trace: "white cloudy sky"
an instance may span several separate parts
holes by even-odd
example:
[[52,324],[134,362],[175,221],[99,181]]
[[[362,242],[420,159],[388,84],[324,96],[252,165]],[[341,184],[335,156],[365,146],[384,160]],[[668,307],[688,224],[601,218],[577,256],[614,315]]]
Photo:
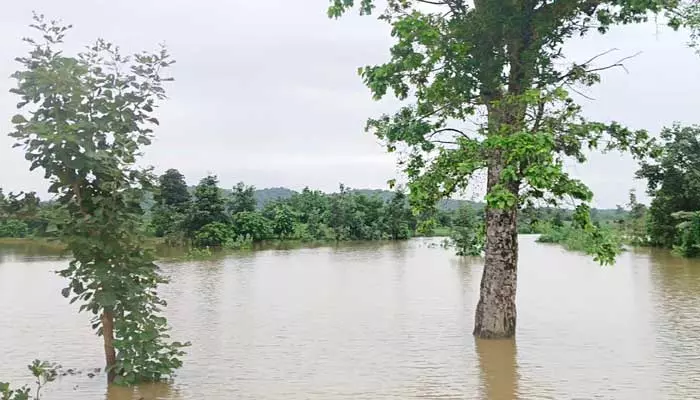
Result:
[[[192,184],[209,172],[217,174],[225,187],[241,180],[259,187],[284,186],[299,189],[305,186],[333,191],[341,181],[352,187],[385,188],[387,180],[398,175],[394,162],[372,136],[362,132],[366,118],[392,109],[393,103],[374,103],[355,72],[358,66],[385,61],[390,42],[385,25],[370,18],[354,16],[331,22],[325,15],[327,0],[27,0],[4,2],[0,20],[0,118],[0,153],[0,186],[8,190],[34,190],[44,194],[46,185],[40,174],[30,174],[22,154],[6,136],[16,100],[7,91],[14,83],[8,76],[17,68],[13,58],[27,51],[19,38],[28,34],[32,9],[76,25],[67,41],[77,48],[101,36],[131,51],[152,48],[164,40],[177,60],[172,70],[176,80],[169,89],[170,98],[160,110],[161,126],[157,132],[157,140],[148,151],[146,160],[160,171],[172,167],[180,169]],[[605,37],[596,35],[573,43],[568,52],[573,60],[581,61],[610,48],[620,49],[608,61],[640,51],[644,52],[627,63],[629,73],[619,70],[604,74],[604,83],[588,93],[597,100],[584,103],[588,116],[621,121],[635,128],[646,128],[653,132],[675,121],[686,123],[700,122],[700,58],[685,46],[687,35],[650,24],[616,30]],[[610,207],[626,202],[629,187],[644,188],[643,182],[632,182],[635,164],[629,159],[616,154],[593,157],[588,164],[572,167],[572,172],[590,184],[596,194],[596,206]]]

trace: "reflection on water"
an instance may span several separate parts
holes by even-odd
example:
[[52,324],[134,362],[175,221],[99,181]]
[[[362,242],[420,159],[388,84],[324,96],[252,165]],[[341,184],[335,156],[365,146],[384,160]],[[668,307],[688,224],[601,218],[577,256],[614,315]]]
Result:
[[516,340],[483,340],[475,339],[481,378],[482,398],[493,400],[510,400],[518,398],[518,381]]
[[110,400],[116,399],[123,400],[178,400],[183,399],[179,392],[170,385],[166,384],[146,384],[133,388],[119,387],[113,386],[108,388],[105,399]]
[[[663,251],[638,250],[623,254],[614,268],[602,268],[587,258],[555,246],[537,245],[531,236],[521,240],[517,339],[512,341],[476,341],[471,335],[481,273],[481,259],[457,258],[430,243],[439,240],[419,239],[403,243],[370,243],[301,249],[280,248],[236,254],[210,261],[162,263],[164,271],[171,276],[171,284],[163,288],[175,340],[192,340],[184,365],[173,384],[145,385],[135,389],[105,388],[103,377],[69,376],[47,388],[46,400],[330,399],[587,399],[700,399],[700,262],[678,259]],[[68,305],[59,293],[65,282],[51,272],[66,263],[39,251],[8,250],[0,248],[0,380],[30,384],[25,365],[36,357],[58,362],[68,368],[86,369],[102,366],[101,342],[89,330],[89,315],[76,314],[77,305]]]

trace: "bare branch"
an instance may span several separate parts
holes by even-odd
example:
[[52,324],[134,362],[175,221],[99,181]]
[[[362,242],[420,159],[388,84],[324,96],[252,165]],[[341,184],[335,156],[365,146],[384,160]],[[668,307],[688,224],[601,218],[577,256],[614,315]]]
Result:
[[593,62],[599,58],[606,55],[611,53],[615,51],[619,51],[619,49],[615,48],[613,48],[596,55],[588,60],[582,64],[581,63],[582,66],[591,64]]
[[567,84],[566,86],[571,90],[576,93],[585,98],[589,100],[594,100],[596,99],[583,93],[572,86]]
[[435,131],[428,135],[428,138],[431,138],[440,133],[449,132],[457,133],[466,139],[471,140],[474,138],[470,138],[467,134],[460,130],[452,128],[443,128]]
[[434,5],[448,5],[450,4],[446,1],[440,1],[422,0],[416,0],[420,3],[422,3]]
[[602,71],[618,67],[623,69],[626,73],[628,71],[623,63],[626,61],[639,55],[643,52],[640,51],[630,56],[624,57],[607,66],[589,69],[584,69],[591,63],[602,56],[616,50],[617,49],[612,49],[597,55],[592,58],[584,63],[579,65],[575,64],[573,68],[567,73],[561,76],[558,81],[562,82],[578,74],[588,74]]
[[587,73],[600,71],[609,69],[617,67],[621,67],[625,72],[629,72],[624,65],[623,62],[630,59],[642,54],[642,52],[640,51],[630,56],[624,57],[613,64],[603,67],[593,69],[585,71],[587,72]]

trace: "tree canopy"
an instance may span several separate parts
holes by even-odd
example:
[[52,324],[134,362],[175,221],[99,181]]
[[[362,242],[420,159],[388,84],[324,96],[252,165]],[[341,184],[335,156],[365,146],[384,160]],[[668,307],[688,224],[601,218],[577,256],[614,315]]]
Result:
[[[387,63],[359,68],[359,73],[375,99],[381,99],[391,93],[404,104],[397,112],[369,119],[366,128],[384,142],[388,152],[400,151],[403,170],[408,178],[411,203],[419,209],[430,209],[441,199],[468,189],[475,176],[486,176],[486,241],[484,270],[475,321],[475,335],[486,339],[515,336],[517,271],[517,224],[519,208],[535,203],[556,205],[566,201],[576,206],[575,221],[596,245],[589,247],[595,259],[602,264],[612,263],[618,251],[591,222],[589,205],[594,194],[583,182],[572,177],[565,169],[565,161],[585,162],[588,149],[626,151],[639,158],[646,156],[652,147],[649,134],[643,130],[630,130],[618,122],[594,121],[585,118],[573,95],[600,81],[602,70],[623,66],[624,57],[606,65],[600,63],[606,51],[579,62],[564,62],[564,43],[593,29],[605,34],[612,25],[644,22],[652,14],[675,10],[680,2],[672,0],[473,0],[389,0],[377,17],[390,25],[394,40]],[[373,0],[330,0],[328,15],[335,19],[355,5],[363,15],[376,13],[377,2]],[[677,28],[682,20],[670,13],[668,23]]]
[[80,311],[89,311],[94,315],[92,328],[103,338],[109,382],[130,383],[167,379],[181,364],[183,343],[169,342],[167,320],[159,314],[166,303],[156,293],[157,286],[167,281],[160,273],[152,254],[143,247],[142,204],[145,191],[153,185],[150,171],[141,169],[135,165],[142,148],[150,144],[157,119],[152,115],[157,103],[164,98],[164,84],[171,79],[161,73],[173,62],[165,48],[153,53],[141,53],[131,56],[122,55],[117,46],[100,39],[76,56],[66,56],[60,48],[69,27],[35,14],[33,28],[37,33],[36,37],[23,39],[31,48],[27,56],[16,58],[22,67],[12,75],[18,84],[10,91],[19,97],[19,113],[13,117],[15,147],[23,147],[31,170],[42,169],[50,185],[47,192],[54,194],[59,211],[51,222],[74,258],[59,274],[68,280],[68,285],[61,293],[72,301],[81,301]]
[[[688,219],[691,215],[678,213],[690,213],[700,211],[700,127],[696,126],[685,127],[677,125],[662,130],[660,135],[661,141],[659,148],[660,153],[655,158],[643,162],[637,173],[637,177],[647,179],[648,193],[653,199],[650,207],[647,228],[651,245],[670,248],[681,244],[684,239],[687,247],[693,247],[689,243],[690,237],[683,238],[678,226],[684,219]],[[690,255],[689,248],[682,253]],[[695,240],[700,244],[700,236]],[[695,217],[689,219],[695,222]],[[683,227],[690,227],[686,223]]]

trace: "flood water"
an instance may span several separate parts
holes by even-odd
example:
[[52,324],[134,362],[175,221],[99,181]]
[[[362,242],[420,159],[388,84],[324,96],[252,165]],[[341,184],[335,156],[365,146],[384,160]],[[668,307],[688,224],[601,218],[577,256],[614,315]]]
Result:
[[[615,267],[601,267],[584,256],[554,246],[534,243],[534,237],[521,237],[517,338],[512,341],[476,341],[471,334],[482,266],[478,259],[460,259],[442,248],[428,246],[436,239],[416,239],[401,244],[381,243],[309,249],[263,251],[227,257],[218,261],[165,263],[163,268],[173,281],[161,291],[170,304],[167,310],[175,339],[193,341],[175,382],[133,389],[105,388],[104,377],[68,376],[46,388],[45,400],[217,399],[491,399],[700,399],[700,262],[677,258],[664,251],[634,250],[621,255]],[[91,333],[88,314],[77,314],[77,305],[69,305],[59,292],[66,283],[52,272],[66,263],[50,256],[0,249],[0,380],[29,384],[26,364],[36,358],[58,362],[67,368],[93,368],[103,366],[100,340]]]

